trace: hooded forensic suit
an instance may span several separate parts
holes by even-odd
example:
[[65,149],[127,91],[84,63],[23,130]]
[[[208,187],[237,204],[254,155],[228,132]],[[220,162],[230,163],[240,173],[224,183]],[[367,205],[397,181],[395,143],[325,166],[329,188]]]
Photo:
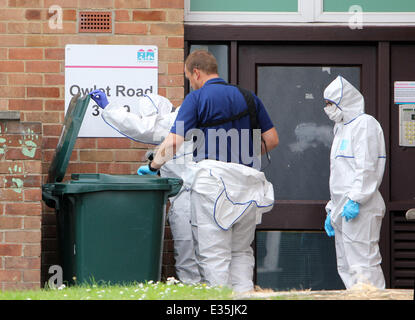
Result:
[[[364,113],[364,97],[343,77],[339,76],[324,90],[324,99],[335,104],[336,114],[330,118],[336,122],[334,129],[334,137],[330,157],[330,191],[331,199],[326,206],[326,211],[330,213],[331,223],[334,229],[338,271],[347,289],[358,283],[368,283],[379,288],[385,288],[385,282],[381,266],[381,257],[378,245],[382,220],[385,213],[385,204],[378,189],[381,183],[384,171],[386,156],[384,138],[382,128],[376,119]],[[349,199],[358,203],[360,207],[359,214],[353,219],[348,221],[341,216],[345,205]]]
[[[116,104],[108,104],[103,111],[102,117],[106,123],[124,135],[135,141],[150,144],[159,144],[168,134],[173,123],[176,118],[179,107],[172,113],[172,105],[168,99],[158,95],[146,95],[138,99],[139,107],[139,114],[134,114],[129,112],[123,107]],[[168,218],[174,242],[175,264],[176,274],[180,281],[187,283],[195,283],[199,282],[201,278],[196,261],[190,221],[190,193],[184,182],[183,187],[176,196],[169,198],[171,205],[168,214]],[[184,143],[177,152],[173,159],[169,161],[161,168],[160,173],[162,177],[171,177],[184,179],[183,175],[186,171],[189,162],[192,162],[193,143],[190,141]]]

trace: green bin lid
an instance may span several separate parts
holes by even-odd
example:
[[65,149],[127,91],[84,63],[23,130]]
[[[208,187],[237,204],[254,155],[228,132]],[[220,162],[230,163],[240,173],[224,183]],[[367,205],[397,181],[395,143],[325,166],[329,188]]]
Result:
[[48,173],[48,182],[50,183],[62,181],[65,175],[66,170],[80,129],[90,100],[90,96],[86,95],[81,98],[79,93],[71,99],[68,109],[66,113],[61,135]]
[[56,196],[61,196],[65,194],[76,194],[103,191],[120,191],[133,190],[138,191],[151,190],[155,191],[157,190],[168,191],[169,197],[177,194],[181,188],[183,181],[177,178],[169,178],[147,175],[143,176],[137,175],[114,175],[94,173],[86,173],[84,174],[72,174],[70,181],[58,183],[47,184],[43,186],[44,190],[49,189],[49,193]]

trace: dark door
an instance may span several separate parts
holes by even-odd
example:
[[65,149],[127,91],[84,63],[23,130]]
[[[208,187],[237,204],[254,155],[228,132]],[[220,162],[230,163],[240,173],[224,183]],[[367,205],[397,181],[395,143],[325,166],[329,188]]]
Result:
[[323,92],[325,87],[340,74],[361,91],[365,98],[366,106],[366,113],[376,116],[376,48],[369,46],[337,45],[299,45],[240,45],[238,52],[238,83],[256,93],[264,103],[280,136],[280,145],[271,152],[271,163],[263,157],[262,163],[266,176],[274,185],[276,203],[272,211],[263,215],[262,223],[257,227],[256,246],[256,281],[259,286],[280,290],[291,289],[340,289],[344,286],[337,274],[334,246],[334,239],[326,236],[323,227],[326,214],[324,208],[329,198],[329,157],[333,133],[333,124],[324,113]]

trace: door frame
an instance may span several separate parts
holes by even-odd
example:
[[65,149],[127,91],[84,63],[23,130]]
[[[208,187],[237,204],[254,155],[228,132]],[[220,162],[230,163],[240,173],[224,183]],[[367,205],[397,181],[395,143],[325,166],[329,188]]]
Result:
[[[295,44],[256,45],[248,44],[239,45],[238,56],[238,84],[252,91],[257,93],[257,66],[319,66],[323,64],[329,66],[357,66],[361,68],[360,90],[365,97],[365,112],[372,115],[376,116],[376,84],[372,81],[376,76],[376,48],[372,46],[348,46],[336,44],[317,44]],[[263,222],[257,226],[257,230],[268,230],[272,229],[285,230],[323,230],[324,221],[326,214],[325,210],[326,200],[277,200],[272,211],[263,215]]]
[[[384,130],[387,158],[385,171],[380,190],[386,204],[386,211],[381,230],[382,266],[385,275],[387,287],[391,287],[391,243],[392,235],[390,210],[406,210],[415,206],[415,200],[401,201],[391,201],[390,194],[390,166],[391,156],[390,151],[391,117],[390,102],[392,98],[393,88],[391,81],[391,44],[402,42],[415,43],[415,26],[367,26],[360,30],[353,30],[345,26],[285,26],[281,25],[267,26],[221,25],[198,25],[184,24],[184,59],[189,53],[190,45],[210,43],[215,44],[227,44],[229,48],[229,82],[234,84],[238,83],[238,46],[246,44],[292,44],[296,43],[311,44],[330,44],[334,43],[348,45],[374,45],[377,49],[376,79],[372,80],[376,82],[376,117]],[[321,204],[309,200],[308,204],[315,213],[320,212]],[[280,203],[281,212],[285,212],[290,203]],[[265,219],[261,230],[273,230],[265,225]],[[189,92],[188,81],[185,81],[185,93]],[[283,220],[285,214],[279,213]],[[285,227],[297,228],[297,225]],[[300,214],[302,208],[298,207],[298,211]],[[309,221],[311,226],[314,221]],[[268,219],[265,213],[264,218]]]

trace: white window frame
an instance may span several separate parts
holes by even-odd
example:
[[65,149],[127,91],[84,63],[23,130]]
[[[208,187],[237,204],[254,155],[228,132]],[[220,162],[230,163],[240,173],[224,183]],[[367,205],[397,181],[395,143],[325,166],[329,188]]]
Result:
[[[184,0],[184,21],[188,24],[196,24],[200,23],[205,24],[253,24],[257,25],[266,24],[302,24],[306,23],[327,24],[347,24],[356,12],[324,12],[323,0],[298,0],[298,12],[220,12],[190,11],[190,0]],[[415,25],[415,12],[362,12],[363,25]]]

